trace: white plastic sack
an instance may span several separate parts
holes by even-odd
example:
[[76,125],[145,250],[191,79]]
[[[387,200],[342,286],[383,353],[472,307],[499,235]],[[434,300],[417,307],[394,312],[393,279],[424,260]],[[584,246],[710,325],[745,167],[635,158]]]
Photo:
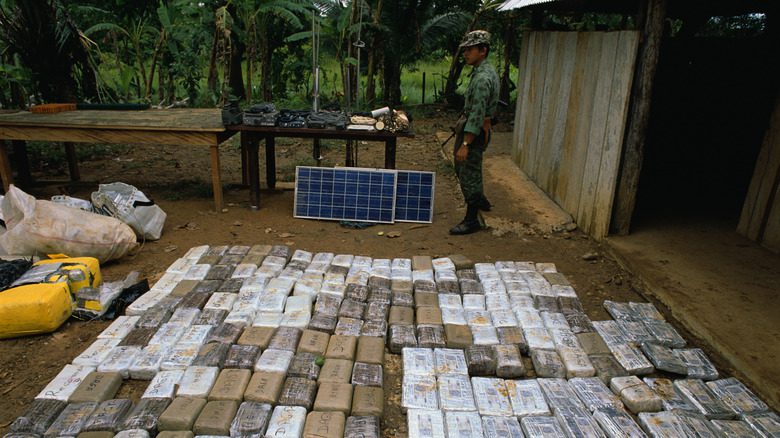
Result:
[[0,236],[0,247],[6,254],[19,255],[40,255],[60,253],[75,257],[87,256],[97,258],[101,263],[120,258],[137,247],[136,237],[131,228],[117,219],[86,212],[57,204],[44,200],[38,200],[12,185],[0,204],[8,231]]
[[103,211],[127,224],[134,230],[138,237],[150,240],[159,240],[167,216],[165,212],[144,194],[134,186],[119,182],[107,184],[100,184],[97,192],[93,192],[91,196],[92,202],[96,209]]

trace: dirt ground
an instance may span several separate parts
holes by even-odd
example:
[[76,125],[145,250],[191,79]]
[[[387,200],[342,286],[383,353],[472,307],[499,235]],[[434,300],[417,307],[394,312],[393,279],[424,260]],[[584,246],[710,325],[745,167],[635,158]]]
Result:
[[[360,230],[341,227],[337,222],[298,219],[292,218],[293,190],[285,189],[262,191],[260,210],[254,211],[248,207],[249,192],[241,183],[240,155],[236,139],[221,147],[222,173],[225,184],[226,212],[215,212],[209,188],[210,175],[208,150],[182,146],[143,146],[120,148],[116,153],[97,160],[86,160],[81,163],[82,183],[72,187],[64,183],[37,186],[28,191],[41,199],[61,192],[86,199],[99,183],[122,181],[136,186],[154,199],[168,214],[162,238],[153,242],[145,242],[137,253],[101,266],[107,281],[119,280],[134,269],[153,283],[171,263],[193,246],[235,244],[284,244],[296,249],[365,255],[377,258],[410,257],[416,255],[443,256],[461,253],[476,262],[515,260],[555,263],[559,271],[565,274],[578,292],[588,314],[594,320],[609,318],[602,306],[603,299],[643,301],[630,274],[621,269],[599,244],[577,230],[552,233],[529,224],[509,230],[488,230],[469,236],[449,236],[447,230],[462,219],[464,205],[451,167],[442,157],[434,132],[446,129],[452,115],[434,114],[414,121],[416,138],[399,140],[397,168],[437,171],[434,218],[433,224],[376,225]],[[0,434],[8,433],[10,424],[64,365],[84,350],[110,322],[104,321],[82,322],[71,319],[53,334],[0,341]],[[383,431],[386,436],[406,436],[406,421],[399,408],[400,392],[400,361],[398,356],[389,355],[385,374],[387,403]],[[280,180],[290,180],[296,164],[312,165],[310,143],[302,140],[276,144]],[[360,143],[358,147],[358,164],[363,167],[381,167],[383,156],[383,145]],[[323,166],[343,165],[345,147],[333,143],[324,148]],[[491,182],[486,181],[486,193],[496,206],[510,204],[512,193],[501,191],[491,192]],[[147,382],[127,382],[120,390],[120,396],[138,399]],[[38,179],[64,179],[66,172],[56,169],[34,175]],[[389,231],[400,231],[400,237],[388,238]]]

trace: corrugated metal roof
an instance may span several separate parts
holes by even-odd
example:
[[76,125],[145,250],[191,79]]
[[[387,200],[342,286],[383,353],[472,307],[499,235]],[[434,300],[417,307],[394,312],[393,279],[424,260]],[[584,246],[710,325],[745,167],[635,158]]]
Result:
[[553,2],[559,0],[506,0],[503,4],[499,6],[498,11],[504,11],[526,7],[539,4]]

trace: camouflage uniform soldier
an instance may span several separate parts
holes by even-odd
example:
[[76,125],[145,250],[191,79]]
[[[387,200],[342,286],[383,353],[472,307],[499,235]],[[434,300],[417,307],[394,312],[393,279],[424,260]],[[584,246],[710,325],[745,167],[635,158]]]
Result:
[[466,63],[473,67],[466,96],[463,114],[456,127],[455,160],[455,168],[467,206],[467,211],[464,220],[450,230],[450,234],[456,235],[469,234],[480,230],[481,226],[478,217],[478,210],[490,210],[491,207],[483,192],[482,155],[489,142],[492,123],[491,119],[496,115],[499,87],[499,80],[495,69],[487,60],[490,48],[490,34],[482,29],[466,33],[460,45]]

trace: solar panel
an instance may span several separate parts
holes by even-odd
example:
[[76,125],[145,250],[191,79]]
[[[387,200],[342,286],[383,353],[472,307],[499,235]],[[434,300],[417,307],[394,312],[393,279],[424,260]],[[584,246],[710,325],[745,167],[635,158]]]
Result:
[[294,217],[303,218],[343,220],[366,222],[393,223],[397,172],[393,170],[353,168],[326,168],[298,166],[296,170],[296,179],[294,209]]
[[431,172],[399,170],[397,178],[395,212],[395,220],[403,222],[432,222],[434,194],[435,180],[435,174]]

